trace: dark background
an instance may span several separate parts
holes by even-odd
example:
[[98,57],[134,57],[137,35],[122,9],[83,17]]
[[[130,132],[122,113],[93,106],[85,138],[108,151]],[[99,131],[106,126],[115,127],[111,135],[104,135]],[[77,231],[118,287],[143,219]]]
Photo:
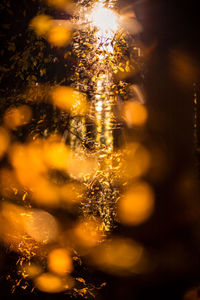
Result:
[[[108,275],[95,271],[89,275],[107,281],[107,286],[99,292],[97,299],[134,299],[138,300],[149,299],[155,300],[182,299],[188,290],[193,289],[189,299],[193,300],[198,299],[197,292],[200,281],[200,203],[198,187],[199,183],[197,157],[193,137],[193,84],[199,81],[199,55],[200,51],[199,34],[199,26],[197,1],[172,1],[156,0],[124,1],[120,0],[122,6],[132,4],[137,16],[143,27],[143,32],[141,38],[146,50],[147,73],[145,79],[145,86],[147,98],[147,106],[149,111],[148,140],[150,147],[156,147],[163,152],[167,170],[164,175],[149,179],[154,186],[156,195],[156,210],[152,219],[137,228],[126,228],[120,225],[116,233],[131,237],[143,243],[151,254],[151,258],[155,263],[155,268],[146,275],[137,275],[126,278]],[[68,295],[50,295],[37,292],[31,295],[20,289],[15,294],[11,296],[9,283],[4,279],[4,275],[12,269],[15,260],[14,255],[7,253],[2,249],[0,261],[2,274],[1,287],[1,299],[67,299]],[[22,30],[27,24],[28,18],[37,11],[34,3],[29,3],[30,16],[21,21],[20,25]],[[20,14],[20,4],[17,0],[15,12]],[[159,163],[155,155],[155,165]],[[15,24],[15,17],[12,22]]]

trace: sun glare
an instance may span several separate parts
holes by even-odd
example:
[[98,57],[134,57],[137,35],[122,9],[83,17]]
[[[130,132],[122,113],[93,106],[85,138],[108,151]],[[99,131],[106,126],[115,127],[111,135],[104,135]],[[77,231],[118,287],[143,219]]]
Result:
[[94,26],[98,28],[99,32],[103,34],[110,34],[116,32],[118,28],[118,24],[117,17],[116,13],[112,10],[102,6],[102,4],[98,4],[93,8],[90,18]]

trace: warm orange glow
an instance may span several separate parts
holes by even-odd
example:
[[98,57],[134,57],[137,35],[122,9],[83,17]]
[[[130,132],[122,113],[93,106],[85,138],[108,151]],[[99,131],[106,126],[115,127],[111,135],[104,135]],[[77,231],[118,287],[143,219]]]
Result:
[[30,107],[26,105],[23,105],[16,108],[11,108],[6,111],[4,117],[4,121],[5,125],[7,128],[15,130],[18,127],[26,124],[31,120],[32,114]]
[[[130,131],[126,127],[143,126],[147,120],[148,112],[142,104],[144,100],[137,86],[131,88],[131,78],[139,75],[142,56],[138,60],[133,43],[139,45],[139,41],[133,41],[127,30],[123,30],[118,4],[113,0],[76,1],[66,0],[42,0],[37,3],[40,11],[57,14],[54,8],[64,9],[58,13],[64,20],[56,20],[44,14],[38,15],[30,21],[29,31],[12,35],[12,28],[7,42],[10,60],[9,67],[6,60],[3,69],[5,79],[13,72],[18,82],[9,84],[12,88],[8,94],[5,112],[2,117],[2,127],[0,127],[0,193],[2,197],[0,205],[0,242],[4,243],[7,250],[15,251],[16,267],[18,271],[13,281],[13,290],[20,285],[27,295],[37,287],[44,299],[54,298],[43,293],[63,293],[57,297],[91,299],[99,296],[98,291],[106,284],[89,278],[94,274],[96,269],[120,276],[140,273],[146,251],[142,245],[124,236],[117,237],[121,230],[116,228],[117,222],[129,226],[139,225],[149,219],[154,210],[154,194],[152,189],[147,183],[142,181],[150,168],[151,158],[148,150],[139,143],[146,142],[142,129]],[[52,70],[58,67],[63,62],[63,68],[54,79]],[[9,21],[4,27],[8,30],[11,25]],[[91,269],[86,266],[87,260],[91,265]],[[22,13],[27,20],[26,9]],[[136,238],[140,241],[140,236],[136,233]],[[8,13],[12,14],[8,4]],[[136,48],[140,57],[140,48]]]
[[119,217],[121,222],[127,225],[139,225],[144,222],[151,216],[154,209],[154,194],[152,188],[145,182],[137,182],[123,195],[119,201],[118,207],[118,211]]
[[32,20],[30,24],[30,28],[32,28],[38,36],[46,35],[49,30],[51,27],[53,23],[51,17],[50,17],[46,15],[39,15],[32,19]]
[[0,158],[2,157],[8,148],[10,140],[9,134],[8,134],[7,130],[2,127],[0,127]]
[[65,46],[69,43],[71,35],[70,30],[68,28],[61,26],[55,26],[50,28],[47,34],[47,40],[54,46],[60,47]]
[[198,77],[198,69],[197,64],[193,57],[188,55],[188,54],[183,52],[179,50],[172,50],[170,53],[170,62],[169,67],[170,65],[170,71],[174,79],[181,85],[185,85],[190,86],[195,82],[197,77]]
[[0,237],[3,238],[4,242],[5,242],[10,245],[15,246],[19,244],[25,231],[24,227],[23,218],[22,216],[25,212],[24,208],[7,202],[4,202],[2,206],[0,213],[0,233],[1,231]]
[[33,143],[26,145],[14,144],[10,150],[9,155],[10,155],[10,159],[12,164],[15,169],[17,178],[22,185],[27,187],[31,189],[32,187],[36,186],[36,184],[41,178],[41,173],[46,172],[47,168],[42,160],[42,149],[39,143]]
[[57,206],[59,203],[59,192],[58,188],[46,179],[42,177],[38,176],[32,185],[31,184],[30,182],[29,187],[32,193],[33,200],[37,203],[41,205],[43,205],[51,207]]
[[123,116],[128,126],[141,126],[145,124],[148,115],[145,106],[138,102],[129,101],[125,103],[124,107]]
[[49,270],[61,276],[64,276],[69,273],[73,270],[72,260],[69,253],[66,249],[60,248],[59,248],[51,251],[48,257],[48,264]]
[[67,8],[65,7],[72,1],[68,0],[46,0],[47,4],[54,7],[61,9]]
[[33,264],[26,264],[25,267],[24,265],[22,270],[26,275],[27,273],[28,277],[33,278],[37,276],[42,273],[42,269],[41,266],[37,265],[32,263]]
[[85,95],[77,91],[76,91],[70,87],[63,86],[59,86],[55,88],[54,87],[52,94],[52,98],[53,104],[60,108],[61,109],[68,111],[70,111],[72,108],[78,114],[85,114],[85,113],[87,109],[87,103]]
[[60,86],[58,87],[57,87],[53,90],[52,95],[53,104],[64,110],[70,110],[72,107],[74,103],[73,92],[74,91],[72,88],[64,86]]
[[49,142],[47,141],[44,146],[44,150],[43,155],[44,153],[44,158],[45,162],[49,165],[49,167],[62,170],[66,170],[66,169],[68,162],[70,152],[69,150],[64,143],[58,142]]
[[49,273],[44,273],[35,279],[35,284],[38,289],[43,292],[52,293],[58,293],[66,289],[64,283],[63,285],[63,280],[59,277],[53,274]]
[[81,246],[86,247],[92,247],[96,245],[100,242],[102,238],[100,234],[99,227],[100,229],[100,222],[96,219],[95,221],[85,220],[81,221],[74,229],[75,241],[77,243]]
[[24,218],[25,228],[26,231],[35,241],[40,242],[45,244],[50,242],[55,241],[58,236],[59,231],[58,229],[58,225],[54,217],[45,211],[35,209],[35,210],[30,211]]
[[88,107],[87,98],[85,94],[75,90],[74,89],[73,96],[74,101],[73,106],[73,113],[79,115],[85,115],[87,113],[88,109]]
[[138,264],[141,260],[143,252],[143,247],[140,245],[128,239],[117,238],[113,238],[112,240],[106,242],[100,247],[95,249],[93,253],[93,262],[101,269],[110,273],[118,274],[123,275],[127,272],[138,272]]
[[68,166],[67,168],[70,175],[77,180],[84,180],[89,177],[96,172],[98,168],[98,164],[96,160],[94,159],[88,159],[80,157],[74,156],[76,155],[71,154],[70,158],[69,156]]
[[[13,174],[8,175],[15,178],[16,186],[20,184],[29,189],[31,197],[36,203],[47,206],[55,206],[59,205],[61,201],[66,204],[72,204],[80,201],[80,195],[82,192],[82,187],[77,184],[64,184],[60,186],[49,177],[49,170],[53,170],[53,169],[75,174],[77,178],[82,180],[84,176],[91,172],[91,168],[94,166],[93,161],[79,160],[77,165],[76,161],[72,160],[72,154],[65,144],[60,142],[61,137],[57,135],[48,137],[48,139],[44,140],[39,139],[33,142],[25,144],[14,144],[9,151],[10,160],[14,170]],[[7,178],[2,186],[5,192],[7,188],[5,183],[9,180]],[[11,187],[14,183],[14,179],[11,184]],[[0,173],[1,177],[5,175]]]
[[125,177],[132,178],[137,178],[145,174],[146,174],[150,167],[151,163],[151,157],[149,151],[142,145],[138,143],[132,143],[128,144],[124,152],[125,161],[124,166]]
[[21,188],[19,183],[17,180],[16,176],[14,172],[8,169],[1,169],[0,172],[0,182],[1,194],[6,197],[14,196],[12,195],[15,194],[15,195],[19,192],[20,188]]
[[35,181],[35,175],[41,172],[45,172],[46,171],[46,167],[43,161],[42,160],[42,148],[39,143],[35,142],[27,145],[14,144],[11,149],[9,155],[10,153],[10,159],[12,164],[16,169],[18,177],[21,183],[25,185]]
[[[25,144],[24,150],[26,155],[27,163],[29,164],[29,168],[35,173],[40,173],[45,172],[47,168],[43,159],[43,153],[44,155],[43,148],[43,141],[41,140],[39,140],[26,145]],[[16,156],[16,153],[15,154]]]
[[59,191],[60,197],[63,202],[63,203],[70,204],[74,204],[80,202],[82,198],[83,191],[83,187],[79,184],[71,183],[69,183],[64,185],[60,187],[59,186]]

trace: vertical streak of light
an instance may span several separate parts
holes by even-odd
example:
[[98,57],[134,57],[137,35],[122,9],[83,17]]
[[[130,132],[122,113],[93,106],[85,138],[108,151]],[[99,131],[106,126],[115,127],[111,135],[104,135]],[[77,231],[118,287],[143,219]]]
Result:
[[[91,8],[88,14],[87,7],[83,5],[79,14],[79,24],[81,29],[82,23],[86,28],[85,33],[88,30],[89,35],[93,34],[92,52],[95,56],[95,62],[90,70],[90,74],[94,75],[93,86],[86,86],[92,94],[91,98],[92,118],[95,121],[94,144],[95,153],[99,160],[99,170],[94,178],[90,178],[91,186],[89,182],[85,182],[88,189],[87,202],[82,207],[82,212],[87,218],[91,213],[101,217],[103,230],[110,230],[113,222],[112,217],[114,209],[114,203],[116,196],[116,192],[113,192],[112,184],[112,180],[110,176],[110,170],[112,170],[113,136],[113,114],[114,96],[110,89],[113,84],[113,70],[106,61],[111,60],[115,55],[114,51],[115,37],[117,29],[117,17],[113,10],[115,1],[111,0],[107,1],[101,0],[97,0]],[[72,116],[70,123],[71,131],[74,131],[73,127],[75,127],[79,136],[83,139],[87,139],[87,125],[84,118],[78,120]],[[83,150],[76,136],[71,136],[70,143],[72,149],[79,155],[80,151],[83,156]],[[86,69],[90,66],[90,62],[94,57],[89,54],[86,57]],[[85,43],[84,36],[77,46],[80,52],[82,48],[81,44]],[[75,88],[79,87],[82,82],[74,82]]]

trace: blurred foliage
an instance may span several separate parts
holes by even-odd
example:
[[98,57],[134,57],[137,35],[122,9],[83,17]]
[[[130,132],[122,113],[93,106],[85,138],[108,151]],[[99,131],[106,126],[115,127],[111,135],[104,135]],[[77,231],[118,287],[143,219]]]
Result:
[[0,69],[1,73],[0,78],[0,90],[1,94],[0,105],[0,117],[2,118],[5,110],[9,107],[16,107],[22,104],[28,103],[33,111],[32,121],[24,128],[20,128],[13,133],[24,141],[28,133],[43,134],[46,129],[45,135],[48,131],[53,132],[60,129],[62,133],[66,127],[67,119],[65,115],[65,123],[60,115],[60,111],[56,109],[50,104],[44,102],[49,96],[48,90],[50,85],[54,85],[64,83],[69,83],[69,74],[71,66],[65,55],[68,51],[67,47],[58,49],[50,45],[43,36],[37,36],[30,26],[31,20],[38,14],[47,14],[55,16],[55,11],[47,6],[44,1],[32,0],[28,2],[24,0],[19,2],[12,0],[7,1],[2,0],[0,6],[0,12],[2,24],[1,37],[2,49],[0,53],[2,62]]
[[[152,142],[150,134],[146,142],[150,148],[143,146],[146,137],[140,125],[145,124],[149,112],[142,106],[133,102],[118,107],[121,122],[127,123],[127,149],[120,148],[123,153],[113,155],[113,169],[117,174],[113,187],[100,173],[88,186],[86,201],[82,203],[87,216],[91,209],[96,212],[96,204],[102,196],[101,208],[97,210],[106,218],[108,208],[104,205],[114,198],[118,200],[118,189],[120,185],[124,194],[117,206],[119,231],[122,237],[104,242],[98,218],[92,218],[85,223],[82,219],[77,222],[77,213],[71,207],[69,199],[74,201],[73,186],[79,190],[79,185],[73,185],[85,173],[95,172],[95,161],[84,160],[82,166],[78,159],[72,159],[72,166],[68,165],[67,171],[62,169],[65,159],[57,160],[60,154],[57,147],[54,158],[50,154],[52,145],[47,144],[45,150],[43,140],[57,136],[66,141],[71,119],[69,112],[71,103],[64,113],[62,103],[52,105],[52,86],[58,88],[62,85],[73,86],[74,82],[81,82],[80,91],[90,96],[89,86],[94,88],[95,77],[99,71],[94,68],[99,55],[105,55],[104,61],[114,73],[114,81],[110,89],[121,102],[132,99],[130,90],[132,83],[136,84],[144,79],[144,62],[136,58],[131,37],[117,36],[118,41],[115,45],[116,56],[109,59],[107,52],[100,47],[94,50],[91,46],[93,42],[92,33],[80,30],[72,33],[73,45],[58,48],[49,44],[43,35],[34,33],[32,19],[38,15],[47,15],[55,19],[69,19],[68,13],[54,10],[54,6],[49,7],[41,0],[20,1],[12,0],[1,0],[0,7],[2,26],[1,40],[3,44],[0,54],[2,59],[0,81],[0,115],[1,121],[0,134],[1,178],[4,183],[2,197],[4,205],[1,211],[1,229],[5,241],[12,244],[11,250],[17,251],[20,257],[17,262],[18,274],[13,281],[14,290],[19,284],[24,290],[29,286],[31,277],[40,290],[46,292],[58,292],[70,289],[75,297],[94,297],[96,291],[107,284],[89,284],[95,281],[93,272],[89,273],[84,264],[90,249],[93,262],[101,271],[121,276],[128,271],[133,274],[145,271],[147,282],[152,281],[151,274],[157,275],[152,279],[159,282],[161,273],[166,271],[167,280],[185,276],[188,270],[196,269],[195,262],[190,262],[193,252],[196,256],[196,248],[199,244],[199,228],[197,224],[192,234],[188,229],[185,236],[184,226],[192,227],[199,217],[199,208],[196,193],[196,181],[190,173],[176,173],[176,162],[170,160],[171,156],[179,161],[175,155],[171,154],[168,148],[170,140],[164,143],[159,132],[161,125]],[[50,190],[46,181],[51,183],[59,192],[59,201],[63,201],[61,207],[48,207],[48,212],[38,210],[38,203],[32,202],[30,190],[34,181],[35,162],[39,170],[35,173],[45,180],[38,183],[45,192]],[[163,100],[163,92],[157,81],[158,75],[154,75],[154,81],[149,80],[151,98],[156,99],[158,89]],[[11,163],[8,159],[13,156],[10,150],[8,157],[3,154],[17,141],[17,147],[12,149],[18,158],[19,149],[24,150],[23,160],[17,159]],[[57,219],[60,227],[56,235],[56,242],[48,248],[46,244],[47,235],[53,235]],[[23,181],[28,182],[28,187],[22,189],[12,169],[23,172]],[[39,140],[39,152],[34,152],[32,165],[28,164],[27,158]],[[60,260],[51,260],[56,251],[62,254]],[[152,123],[157,125],[161,117],[158,112]],[[185,72],[179,81],[184,83],[188,70],[184,66]],[[192,291],[185,298],[197,297],[196,291]],[[86,204],[88,198],[94,200],[87,209]],[[157,185],[155,196],[150,184]],[[37,255],[39,259],[39,267],[34,260]],[[166,91],[170,90],[165,76]],[[179,60],[175,68],[179,65],[180,72],[182,64]],[[58,1],[60,8],[66,1]],[[86,59],[85,52],[94,59]],[[75,247],[84,257],[83,262]],[[10,185],[12,192],[8,191],[6,184]],[[122,173],[119,164],[124,164]],[[67,281],[62,278],[67,272]],[[120,285],[112,290],[119,291]],[[156,67],[152,59],[152,69]],[[73,179],[69,179],[70,170]],[[35,198],[41,200],[41,194]],[[131,203],[135,197],[135,206]],[[68,272],[72,272],[73,280],[70,276]],[[135,119],[134,110],[138,112]],[[137,243],[132,241],[133,235]],[[52,44],[57,44],[53,38]],[[36,209],[30,210],[31,205]],[[96,247],[99,242],[101,248]],[[146,225],[140,224],[147,221]],[[131,184],[127,185],[127,179]],[[37,242],[41,243],[39,248]]]
[[69,66],[68,66],[64,57],[66,49],[56,49],[50,46],[48,42],[42,37],[36,35],[29,25],[35,15],[47,13],[51,15],[56,14],[52,9],[47,7],[43,1],[30,0],[27,4],[27,1],[20,1],[20,3],[13,0],[9,1],[2,1],[0,5],[0,11],[2,18],[2,28],[1,39],[3,46],[0,54],[2,59],[0,81],[2,90],[8,90],[9,95],[16,96],[16,93],[22,93],[24,88],[29,85],[36,83],[41,83],[48,82],[52,84],[59,83],[68,79]]

